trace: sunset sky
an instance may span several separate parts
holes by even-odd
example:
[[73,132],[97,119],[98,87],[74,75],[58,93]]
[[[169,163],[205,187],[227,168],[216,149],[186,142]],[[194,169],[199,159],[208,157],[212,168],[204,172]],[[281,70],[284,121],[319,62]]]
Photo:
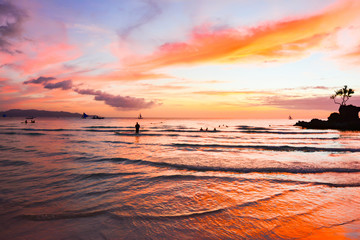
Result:
[[334,91],[346,85],[354,89],[356,94],[347,102],[360,106],[360,1],[356,0],[203,0],[10,0],[0,0],[0,111],[16,108],[21,109],[37,109],[95,114],[107,117],[135,117],[141,112],[144,117],[223,118],[286,118],[290,115],[297,119],[314,117],[325,118],[338,108],[329,97]]

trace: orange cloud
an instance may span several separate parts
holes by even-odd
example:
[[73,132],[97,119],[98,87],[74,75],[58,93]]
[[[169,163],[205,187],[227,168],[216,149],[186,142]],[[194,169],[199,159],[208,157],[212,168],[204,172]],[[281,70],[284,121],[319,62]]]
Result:
[[339,57],[346,60],[350,60],[350,64],[351,63],[358,65],[360,62],[360,45],[352,49],[344,54],[342,54],[339,56],[337,57]]
[[249,60],[255,57],[261,57],[267,60],[276,59],[286,57],[299,56],[309,49],[320,45],[327,36],[334,33],[340,28],[352,22],[357,17],[360,10],[360,2],[353,0],[345,0],[338,2],[320,13],[300,18],[283,20],[284,21],[266,23],[252,28],[218,29],[212,26],[207,25],[195,28],[192,32],[188,41],[184,42],[167,43],[159,47],[153,54],[141,59],[135,59],[133,65],[150,69],[181,64],[220,63],[231,63]]

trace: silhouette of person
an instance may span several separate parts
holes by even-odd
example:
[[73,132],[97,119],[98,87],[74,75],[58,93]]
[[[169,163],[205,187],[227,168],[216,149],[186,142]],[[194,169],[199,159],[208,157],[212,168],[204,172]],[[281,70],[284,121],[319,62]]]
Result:
[[136,129],[136,133],[139,133],[140,126],[138,122],[136,122],[135,129]]
[[203,131],[202,127],[201,126],[200,131]]
[[25,124],[27,124],[27,120],[25,120]]

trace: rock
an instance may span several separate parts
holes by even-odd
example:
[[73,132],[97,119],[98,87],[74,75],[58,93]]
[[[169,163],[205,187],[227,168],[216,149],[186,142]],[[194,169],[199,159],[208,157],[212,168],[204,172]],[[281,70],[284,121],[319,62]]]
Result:
[[333,112],[333,114],[332,112],[328,118],[328,121],[331,122],[339,122],[341,118],[340,114],[336,112]]
[[351,105],[341,105],[339,108],[340,118],[341,116],[341,121],[352,121],[359,120],[359,115],[360,107],[355,106]]
[[294,126],[300,126],[304,128],[315,129],[326,129],[349,130],[360,130],[360,122],[359,115],[360,107],[355,106],[351,105],[342,105],[339,109],[339,113],[334,112],[330,114],[327,121],[322,120],[318,119],[313,119],[309,122],[302,121],[298,121]]

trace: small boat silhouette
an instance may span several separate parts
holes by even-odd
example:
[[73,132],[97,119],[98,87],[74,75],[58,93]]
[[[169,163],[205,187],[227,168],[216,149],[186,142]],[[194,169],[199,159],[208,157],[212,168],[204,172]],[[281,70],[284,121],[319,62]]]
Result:
[[138,119],[143,119],[143,118],[141,114],[141,112],[138,117]]
[[81,118],[84,119],[85,119],[89,116],[85,113],[83,113]]

